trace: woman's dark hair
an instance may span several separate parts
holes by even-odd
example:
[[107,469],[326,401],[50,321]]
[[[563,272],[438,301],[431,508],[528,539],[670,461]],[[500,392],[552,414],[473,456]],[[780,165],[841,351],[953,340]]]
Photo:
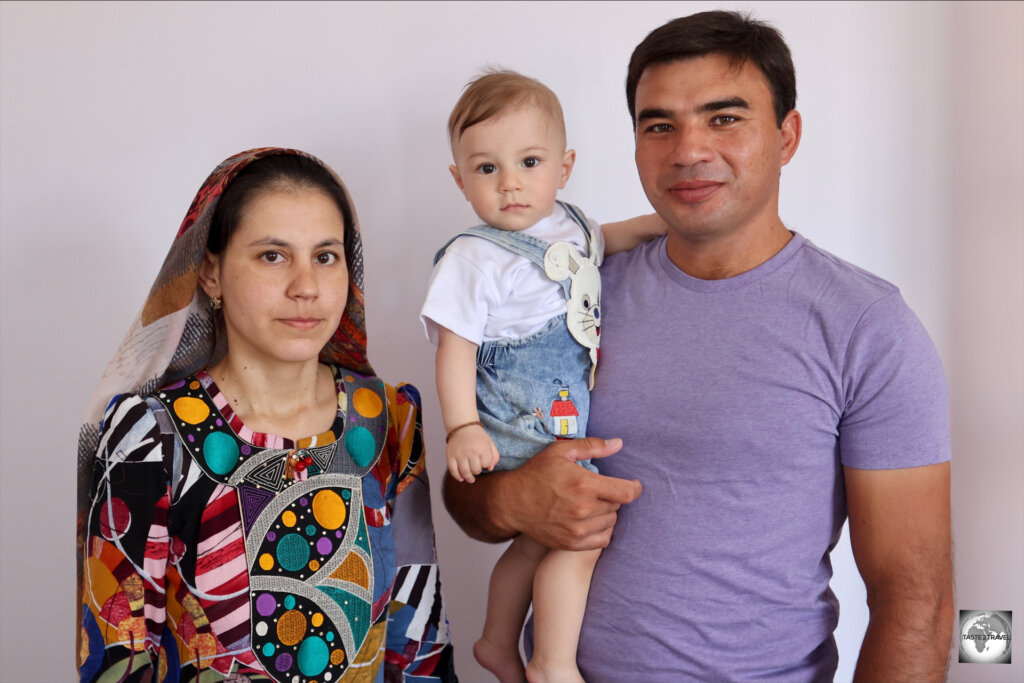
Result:
[[316,189],[325,192],[337,205],[344,221],[346,257],[351,253],[350,244],[354,224],[353,215],[344,191],[327,168],[312,159],[302,155],[287,153],[263,157],[248,164],[229,184],[219,199],[212,218],[206,247],[212,254],[219,255],[223,253],[250,203],[265,193],[282,190]]
[[635,99],[638,82],[647,66],[715,54],[723,54],[732,58],[735,67],[739,68],[748,60],[757,66],[767,79],[772,95],[777,124],[780,128],[787,113],[796,107],[796,79],[790,51],[780,33],[773,27],[742,13],[718,10],[698,13],[673,20],[654,30],[635,48],[629,64],[626,82],[626,97],[631,120],[636,123]]

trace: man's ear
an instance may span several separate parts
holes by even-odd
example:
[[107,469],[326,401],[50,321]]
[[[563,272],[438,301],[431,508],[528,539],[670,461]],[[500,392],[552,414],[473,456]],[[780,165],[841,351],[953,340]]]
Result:
[[794,109],[788,112],[784,119],[780,128],[782,148],[781,149],[781,165],[786,165],[796,153],[801,138],[802,128],[802,120],[798,111]]
[[564,189],[571,174],[574,164],[576,156],[576,153],[574,149],[567,149],[563,156],[562,163],[562,168],[559,185],[559,189]]
[[204,292],[211,298],[220,298],[221,292],[219,277],[219,257],[206,250],[203,259],[199,267],[199,283]]

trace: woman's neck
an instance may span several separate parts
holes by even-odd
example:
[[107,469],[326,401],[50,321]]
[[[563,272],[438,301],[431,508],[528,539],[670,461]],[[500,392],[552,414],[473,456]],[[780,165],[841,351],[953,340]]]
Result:
[[334,380],[330,369],[314,360],[303,362],[270,364],[257,362],[230,352],[216,365],[207,370],[242,422],[253,431],[277,434],[294,440],[323,432],[330,428],[337,408]]

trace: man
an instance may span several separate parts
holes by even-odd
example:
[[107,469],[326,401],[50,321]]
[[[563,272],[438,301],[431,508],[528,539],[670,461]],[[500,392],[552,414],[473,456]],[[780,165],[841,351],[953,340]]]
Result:
[[[785,228],[778,215],[779,175],[798,148],[801,131],[790,52],[776,30],[735,13],[714,11],[674,20],[651,33],[634,51],[627,76],[627,99],[636,132],[636,164],[648,199],[670,227],[666,238],[609,259],[605,265],[601,363],[591,409],[591,434],[606,438],[555,444],[517,471],[489,475],[472,485],[446,480],[445,499],[452,516],[472,537],[495,542],[523,532],[548,546],[578,549],[606,547],[595,570],[579,651],[579,666],[587,681],[831,681],[838,661],[833,632],[839,618],[828,559],[848,515],[854,556],[867,588],[870,620],[858,660],[855,681],[942,681],[952,636],[948,405],[946,381],[934,347],[895,287],[830,255]],[[613,455],[597,462],[603,476],[582,471],[566,459]]]

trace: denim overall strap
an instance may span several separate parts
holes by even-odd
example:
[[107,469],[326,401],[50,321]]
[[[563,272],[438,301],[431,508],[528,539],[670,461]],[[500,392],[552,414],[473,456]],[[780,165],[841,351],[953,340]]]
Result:
[[[551,244],[538,238],[515,231],[500,230],[489,225],[481,225],[469,229],[451,238],[434,256],[434,266],[441,259],[446,251],[455,240],[465,235],[481,237],[528,259],[544,271],[544,256]],[[591,231],[587,222],[578,208],[570,204],[560,201],[556,202],[564,208],[567,213],[581,228],[585,236],[587,256],[591,256],[593,248]],[[559,282],[567,299],[570,297],[570,277]]]
[[586,257],[593,257],[592,250],[593,249],[592,242],[593,237],[588,223],[580,209],[574,205],[556,199],[556,203],[559,204],[582,230],[586,238],[587,250]]

